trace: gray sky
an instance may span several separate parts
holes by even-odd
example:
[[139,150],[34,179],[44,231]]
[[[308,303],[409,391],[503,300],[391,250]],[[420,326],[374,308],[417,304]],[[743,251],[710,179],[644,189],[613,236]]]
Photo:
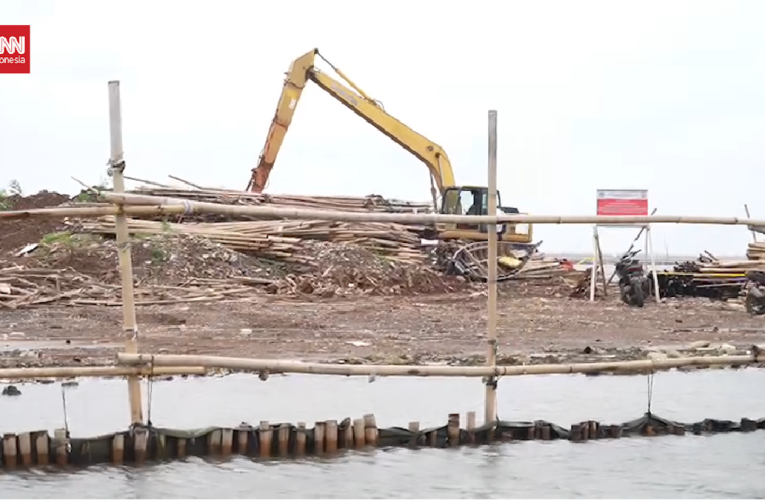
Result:
[[[261,150],[290,60],[315,47],[400,120],[446,148],[460,184],[486,184],[487,109],[499,110],[499,186],[504,204],[539,214],[594,214],[597,188],[647,188],[652,206],[667,214],[742,216],[745,202],[756,217],[765,218],[765,200],[760,182],[765,180],[765,30],[765,2],[753,1],[474,1],[467,3],[398,0],[357,2],[328,0],[322,2],[31,0],[0,3],[3,24],[32,24],[32,75],[0,75],[0,187],[17,178],[27,193],[44,188],[72,193],[79,190],[70,175],[94,184],[105,178],[105,163],[109,155],[107,80],[121,79],[126,157],[130,175],[166,182],[169,173],[206,185],[244,189]],[[304,94],[266,191],[273,193],[363,195],[373,193],[405,199],[428,200],[430,184],[425,166],[313,85]],[[742,254],[751,236],[744,228],[660,225],[654,228],[655,251],[693,254],[705,249],[722,254]],[[536,226],[547,251],[589,251],[591,230],[587,226]],[[634,230],[610,229],[602,237],[607,252],[616,252],[630,243]]]

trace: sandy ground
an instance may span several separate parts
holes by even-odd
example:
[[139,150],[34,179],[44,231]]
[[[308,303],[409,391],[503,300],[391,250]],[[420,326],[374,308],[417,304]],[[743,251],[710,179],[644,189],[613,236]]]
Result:
[[[446,361],[457,364],[481,363],[485,352],[486,298],[482,293],[408,297],[372,297],[305,302],[263,296],[251,302],[225,303],[138,308],[140,353],[202,354],[369,363],[421,363]],[[748,316],[739,304],[696,299],[671,300],[662,304],[648,303],[644,309],[630,309],[613,297],[604,302],[589,303],[585,300],[554,297],[500,297],[498,330],[502,363],[580,361],[606,356],[627,359],[644,358],[649,350],[680,351],[702,340],[744,349],[752,345],[765,343],[765,318]],[[114,354],[122,349],[122,310],[118,307],[56,307],[0,312],[0,365],[4,367],[101,364],[112,362]]]

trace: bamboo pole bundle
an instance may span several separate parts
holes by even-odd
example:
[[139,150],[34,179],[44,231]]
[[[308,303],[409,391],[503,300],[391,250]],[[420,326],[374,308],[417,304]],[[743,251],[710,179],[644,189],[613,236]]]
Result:
[[360,212],[371,212],[415,213],[430,212],[431,204],[427,203],[388,199],[378,195],[370,195],[362,197],[344,196],[308,196],[286,195],[260,194],[243,191],[238,191],[210,188],[184,189],[150,186],[143,186],[131,191],[134,193],[154,196],[184,198],[189,200],[241,205],[279,205],[287,207],[306,208],[319,208],[327,210],[338,210]]
[[748,244],[747,253],[747,258],[751,260],[760,261],[765,261],[765,242],[754,242]]
[[554,374],[589,373],[619,371],[633,371],[666,369],[690,366],[743,365],[765,363],[765,354],[760,354],[761,349],[757,348],[752,355],[713,356],[586,363],[497,366],[453,366],[435,365],[417,366],[395,365],[359,365],[308,363],[268,359],[257,359],[194,355],[158,355],[117,353],[117,364],[133,365],[174,366],[197,366],[233,370],[278,373],[291,373],[356,376],[484,377]]
[[[238,251],[251,252],[263,257],[299,263],[311,262],[313,248],[305,240],[315,240],[354,244],[401,263],[421,264],[426,256],[420,249],[420,238],[406,226],[390,223],[354,223],[315,221],[251,221],[220,223],[170,223],[138,219],[130,219],[127,223],[132,234],[186,234],[204,237]],[[113,234],[115,230],[113,217],[108,216],[93,222],[80,223],[81,230],[92,233]]]

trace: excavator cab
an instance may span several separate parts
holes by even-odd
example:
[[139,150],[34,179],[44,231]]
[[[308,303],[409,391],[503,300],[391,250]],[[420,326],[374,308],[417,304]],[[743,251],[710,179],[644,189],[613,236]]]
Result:
[[[460,187],[447,187],[443,193],[440,212],[444,214],[459,215],[488,215],[488,201],[489,197],[488,188],[477,186],[462,186]],[[488,239],[488,228],[486,224],[443,224],[438,226],[442,239],[466,239],[479,240]],[[531,241],[531,232],[516,232],[516,224],[502,224],[497,226],[497,233],[500,240],[521,243],[527,243]],[[501,196],[498,190],[497,195],[497,213],[519,214],[518,209],[513,207],[503,207],[501,203]]]

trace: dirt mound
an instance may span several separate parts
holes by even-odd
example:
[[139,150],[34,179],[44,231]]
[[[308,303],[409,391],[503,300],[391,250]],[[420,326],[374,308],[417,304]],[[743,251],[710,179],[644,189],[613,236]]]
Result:
[[463,278],[445,276],[429,266],[395,263],[357,244],[311,241],[304,251],[312,271],[298,275],[290,274],[284,277],[284,281],[294,293],[324,296],[339,296],[360,294],[381,295],[444,293],[468,287]]
[[[311,241],[303,248],[298,264],[286,264],[236,252],[202,237],[170,233],[147,237],[134,237],[131,241],[134,280],[138,287],[159,286],[210,285],[236,287],[246,285],[265,287],[264,291],[271,294],[327,297],[365,294],[374,295],[401,295],[443,293],[468,288],[469,284],[462,278],[443,275],[429,266],[396,263],[355,244]],[[121,280],[116,240],[90,234],[73,234],[68,231],[46,235],[40,242],[40,247],[27,257],[15,261],[27,268],[39,267],[55,270],[69,269],[105,285],[118,285]]]
[[36,194],[25,197],[17,194],[5,197],[4,202],[8,210],[23,210],[39,208],[54,207],[72,200],[68,195],[43,190]]
[[[240,276],[271,278],[276,275],[273,269],[256,258],[227,249],[206,239],[189,235],[163,234],[149,237],[134,237],[131,241],[133,271],[137,285],[181,285],[195,279],[225,279]],[[41,266],[52,268],[70,268],[107,284],[119,284],[121,279],[116,241],[94,235],[63,232],[50,235],[42,240],[41,246],[31,255]]]
[[[55,219],[21,219],[8,221],[0,221],[0,257],[7,256],[21,249],[26,245],[39,242],[44,235],[58,231],[63,227],[63,221]],[[42,191],[36,194],[24,197],[19,195],[6,196],[2,200],[3,209],[10,210],[22,210],[51,207],[57,206],[70,200],[69,196],[53,192]]]

